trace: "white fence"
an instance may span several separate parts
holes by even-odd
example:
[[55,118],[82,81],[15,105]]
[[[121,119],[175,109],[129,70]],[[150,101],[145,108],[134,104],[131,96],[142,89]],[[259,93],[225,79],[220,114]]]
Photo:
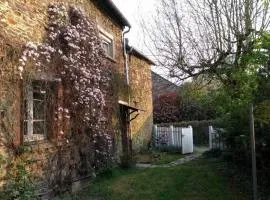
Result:
[[193,130],[191,126],[187,128],[182,127],[166,126],[161,126],[155,125],[154,128],[154,142],[156,147],[161,148],[172,148],[181,149],[182,153],[184,154],[189,153],[193,153]]

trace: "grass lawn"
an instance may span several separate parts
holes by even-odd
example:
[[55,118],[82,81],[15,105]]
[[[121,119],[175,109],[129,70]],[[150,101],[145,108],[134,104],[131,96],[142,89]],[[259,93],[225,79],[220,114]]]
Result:
[[246,194],[242,193],[238,187],[234,185],[230,178],[222,176],[220,170],[221,164],[217,160],[209,159],[200,159],[180,166],[169,168],[130,169],[128,170],[115,169],[110,177],[99,178],[87,188],[79,193],[71,197],[65,197],[64,200],[246,200],[251,199]]
[[147,163],[155,165],[167,164],[174,161],[184,157],[184,155],[178,152],[166,152],[154,151],[150,153],[138,154],[135,158],[137,163]]

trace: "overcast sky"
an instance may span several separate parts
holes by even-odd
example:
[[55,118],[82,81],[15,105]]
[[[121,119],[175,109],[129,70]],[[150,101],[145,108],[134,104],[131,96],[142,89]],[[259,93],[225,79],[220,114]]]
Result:
[[[129,40],[130,44],[136,48],[144,53],[147,57],[151,58],[151,55],[147,52],[147,48],[144,45],[143,38],[144,36],[140,27],[140,20],[142,17],[145,18],[152,17],[154,14],[156,3],[160,0],[112,0],[115,4],[124,15],[131,24],[132,27],[130,32],[128,35]],[[167,77],[168,73],[162,68],[158,68],[154,66],[152,66],[152,70],[161,75],[165,77]]]
[[156,0],[112,0],[128,20],[130,22],[132,27],[130,32],[128,35],[129,40],[131,45],[141,50],[143,50],[143,44],[142,39],[143,35],[141,34],[142,32],[140,28],[140,17],[146,17],[153,13],[154,8]]
[[[154,60],[152,56],[148,53],[147,48],[144,46],[142,29],[140,27],[140,20],[143,18],[153,17],[156,6],[159,0],[112,0],[119,9],[124,15],[131,24],[132,27],[130,32],[128,35],[129,40],[130,44],[142,52],[148,57],[153,60]],[[172,79],[168,77],[168,70],[167,72],[165,68],[160,67],[152,66],[152,70],[161,75],[165,78],[171,81],[176,83],[176,80]]]

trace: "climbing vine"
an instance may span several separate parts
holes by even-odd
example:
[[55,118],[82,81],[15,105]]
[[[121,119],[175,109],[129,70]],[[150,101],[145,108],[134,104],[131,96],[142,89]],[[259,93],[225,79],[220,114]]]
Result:
[[[44,167],[48,170],[47,178],[51,186],[53,186],[55,191],[60,191],[62,186],[66,184],[70,184],[72,180],[91,175],[94,172],[108,166],[114,160],[114,130],[112,126],[113,111],[116,104],[115,88],[114,84],[115,68],[113,63],[107,59],[105,53],[101,47],[97,26],[95,22],[89,19],[87,15],[80,8],[73,6],[67,6],[63,4],[51,4],[48,8],[48,24],[46,28],[46,34],[43,41],[39,43],[28,42],[25,46],[19,59],[19,63],[16,68],[15,74],[20,81],[23,89],[22,96],[22,100],[26,100],[28,87],[36,81],[42,82],[43,86],[39,88],[41,94],[46,94],[47,109],[46,113],[49,123],[53,124],[51,128],[55,132],[53,138],[56,143],[57,151],[50,156],[49,163]],[[27,116],[29,111],[23,106],[22,111]],[[27,125],[24,124],[23,130],[27,130]],[[23,167],[29,164],[22,163]],[[25,115],[22,121],[26,120]]]
[[[111,63],[107,60],[104,52],[101,48],[96,24],[88,19],[86,15],[79,9],[73,6],[68,9],[62,4],[53,4],[48,8],[49,20],[47,30],[48,30],[45,42],[38,44],[29,42],[26,46],[20,59],[20,64],[18,70],[21,79],[29,79],[29,67],[35,70],[34,76],[44,80],[50,79],[49,74],[53,69],[53,80],[60,82],[65,86],[64,101],[63,106],[60,105],[57,110],[59,115],[72,120],[74,125],[78,127],[86,127],[91,129],[94,134],[94,138],[100,136],[104,137],[109,143],[109,147],[111,147],[111,137],[104,128],[104,123],[110,119],[104,109],[106,106],[106,97],[111,86],[112,76]],[[59,135],[63,134],[64,130],[60,130]]]

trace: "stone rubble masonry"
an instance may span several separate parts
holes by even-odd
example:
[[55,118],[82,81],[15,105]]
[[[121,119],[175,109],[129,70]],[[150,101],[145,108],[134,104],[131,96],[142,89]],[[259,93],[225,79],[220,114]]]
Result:
[[[130,84],[131,90],[130,101],[131,105],[138,108],[142,110],[136,118],[131,123],[131,129],[133,145],[133,150],[138,151],[143,148],[147,148],[151,139],[153,123],[153,116],[152,93],[151,67],[149,63],[139,58],[132,54],[129,56],[130,74]],[[135,117],[137,113],[132,113],[131,119]]]

